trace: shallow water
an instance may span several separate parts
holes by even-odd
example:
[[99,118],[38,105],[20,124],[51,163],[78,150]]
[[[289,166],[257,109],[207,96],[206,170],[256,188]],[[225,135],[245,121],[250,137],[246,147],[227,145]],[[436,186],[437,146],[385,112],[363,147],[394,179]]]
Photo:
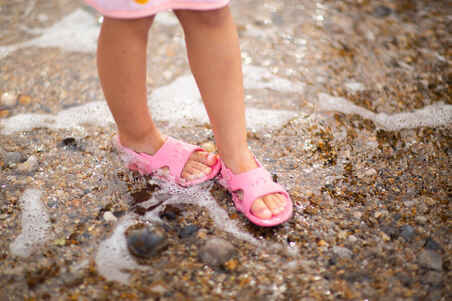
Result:
[[[0,92],[18,96],[16,105],[0,103],[0,223],[2,234],[0,246],[0,299],[108,299],[295,300],[419,300],[446,300],[451,298],[451,211],[450,179],[452,110],[450,32],[452,10],[447,1],[259,1],[255,0],[233,1],[231,6],[237,22],[241,43],[250,145],[259,159],[288,190],[294,203],[294,217],[284,225],[269,230],[255,227],[236,211],[228,194],[214,181],[193,189],[182,189],[125,171],[110,146],[115,130],[100,88],[95,67],[96,42],[101,17],[78,2],[62,0],[53,2],[39,1],[0,3]],[[148,70],[149,106],[163,132],[199,145],[214,139],[186,59],[183,33],[172,13],[159,14],[150,33]],[[161,224],[167,230],[169,247],[160,255],[144,263],[130,255],[123,233],[129,225],[138,223]],[[219,269],[202,263],[199,252],[209,238],[224,238],[237,250],[233,259]],[[158,195],[169,195],[158,207],[138,210],[136,196],[143,198],[138,205],[157,204]],[[199,231],[186,239],[177,234],[187,225],[197,225]],[[176,206],[180,212],[171,220],[162,215],[169,205]],[[22,162],[31,156],[37,157],[38,165],[26,167]],[[22,159],[12,160],[11,151],[19,153]]]

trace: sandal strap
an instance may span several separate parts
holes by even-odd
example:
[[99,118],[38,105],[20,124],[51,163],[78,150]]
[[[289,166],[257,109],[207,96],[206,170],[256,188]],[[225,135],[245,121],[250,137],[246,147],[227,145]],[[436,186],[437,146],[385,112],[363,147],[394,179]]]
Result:
[[153,155],[149,155],[145,153],[140,153],[140,155],[148,159],[146,161],[148,165],[151,170],[156,170],[166,166],[169,168],[170,175],[180,180],[182,171],[193,152],[198,151],[202,151],[203,149],[194,145],[183,142],[168,136],[163,146]]
[[288,201],[290,199],[288,194],[282,186],[274,182],[270,173],[258,162],[260,167],[244,173],[239,174],[235,174],[223,164],[222,169],[222,176],[226,181],[228,189],[231,193],[235,193],[240,190],[243,191],[243,198],[241,201],[237,196],[237,201],[236,205],[240,211],[246,213],[250,212],[250,208],[255,200],[269,194],[282,193]]

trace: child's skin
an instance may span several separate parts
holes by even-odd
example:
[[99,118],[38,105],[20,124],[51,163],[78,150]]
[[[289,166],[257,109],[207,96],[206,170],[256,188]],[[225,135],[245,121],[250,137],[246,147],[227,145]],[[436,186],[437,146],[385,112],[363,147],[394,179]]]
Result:
[[[228,6],[220,9],[208,11],[176,10],[175,13],[184,29],[190,67],[195,78],[211,122],[219,154],[225,164],[235,175],[256,168],[257,164],[248,148],[245,123],[245,111],[240,49],[236,29]],[[128,20],[105,17],[99,38],[98,53],[98,70],[104,94],[116,122],[121,140],[121,144],[138,152],[143,152],[153,155],[164,143],[164,137],[154,124],[147,105],[146,78],[146,53],[149,29],[153,22],[154,16],[144,18]],[[210,172],[210,168],[216,161],[216,157],[206,152],[195,152],[183,168],[182,177],[188,180],[196,179]],[[254,201],[251,210],[254,215],[263,219],[268,219],[282,211],[287,201],[281,194],[271,194]]]

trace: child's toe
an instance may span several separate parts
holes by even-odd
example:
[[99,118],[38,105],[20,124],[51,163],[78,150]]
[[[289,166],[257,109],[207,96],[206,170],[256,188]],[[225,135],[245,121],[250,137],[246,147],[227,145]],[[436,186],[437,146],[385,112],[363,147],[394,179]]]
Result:
[[257,217],[263,219],[269,219],[272,217],[272,213],[266,205],[262,199],[257,199],[253,204],[251,208],[251,213]]

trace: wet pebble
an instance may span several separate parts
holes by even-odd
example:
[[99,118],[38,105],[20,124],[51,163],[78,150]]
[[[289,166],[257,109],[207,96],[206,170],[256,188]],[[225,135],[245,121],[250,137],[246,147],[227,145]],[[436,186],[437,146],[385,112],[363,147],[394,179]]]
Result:
[[4,110],[0,109],[0,118],[5,118],[9,116],[10,112],[8,110]]
[[430,284],[434,285],[438,285],[442,280],[442,275],[440,272],[434,271],[428,271],[423,278],[423,281]]
[[416,233],[413,227],[409,225],[404,225],[399,229],[401,230],[400,235],[403,238],[407,241],[409,241],[413,240],[416,235]]
[[164,218],[168,220],[173,220],[177,218],[177,217],[181,215],[182,211],[178,206],[172,205],[166,205],[164,209],[160,214],[160,218]]
[[125,233],[128,247],[129,251],[135,256],[142,258],[149,258],[156,255],[162,251],[167,248],[168,244],[166,235],[163,229],[156,226],[152,226],[144,224],[138,224],[132,226],[127,229]]
[[104,220],[108,222],[115,222],[117,221],[117,217],[110,211],[106,211],[103,216]]
[[344,247],[336,246],[334,246],[333,249],[333,253],[340,257],[341,258],[345,258],[350,259],[352,257],[353,253],[352,251]]
[[426,219],[428,218],[422,215],[418,215],[415,217],[415,221],[419,224],[423,225],[427,223],[428,220]]
[[351,243],[355,243],[358,239],[355,237],[357,236],[351,235],[348,237],[348,239]]
[[65,147],[67,149],[74,150],[78,150],[79,148],[79,147],[75,138],[71,137],[67,137],[69,138],[64,138],[61,142],[60,146],[63,147]]
[[200,257],[201,261],[213,267],[217,267],[222,265],[234,256],[235,252],[234,246],[229,242],[223,239],[217,238],[213,238],[208,240],[205,245],[201,248],[200,253]]
[[24,162],[18,165],[17,168],[20,172],[29,173],[29,172],[33,172],[37,169],[39,165],[38,160],[34,155],[32,155]]
[[14,166],[14,165],[25,161],[26,159],[26,157],[22,154],[18,152],[6,152],[2,154],[3,167],[10,167]]
[[182,238],[186,238],[192,235],[198,231],[199,229],[199,227],[195,225],[188,225],[184,227],[179,231],[178,237],[184,239]]
[[380,18],[384,18],[390,15],[391,15],[392,11],[390,8],[384,5],[380,5],[376,7],[375,7],[373,11],[373,15],[376,17]]
[[421,266],[427,268],[434,270],[441,271],[442,269],[442,259],[441,255],[433,251],[429,250],[422,250],[418,256],[418,261]]
[[31,103],[32,99],[30,96],[26,95],[21,95],[18,100],[21,105],[27,105]]
[[426,249],[434,251],[443,251],[443,250],[440,244],[438,243],[430,237],[428,237],[425,242],[424,247]]
[[0,101],[0,105],[6,106],[9,107],[15,106],[17,102],[17,95],[14,93],[8,92],[4,92],[1,96]]

